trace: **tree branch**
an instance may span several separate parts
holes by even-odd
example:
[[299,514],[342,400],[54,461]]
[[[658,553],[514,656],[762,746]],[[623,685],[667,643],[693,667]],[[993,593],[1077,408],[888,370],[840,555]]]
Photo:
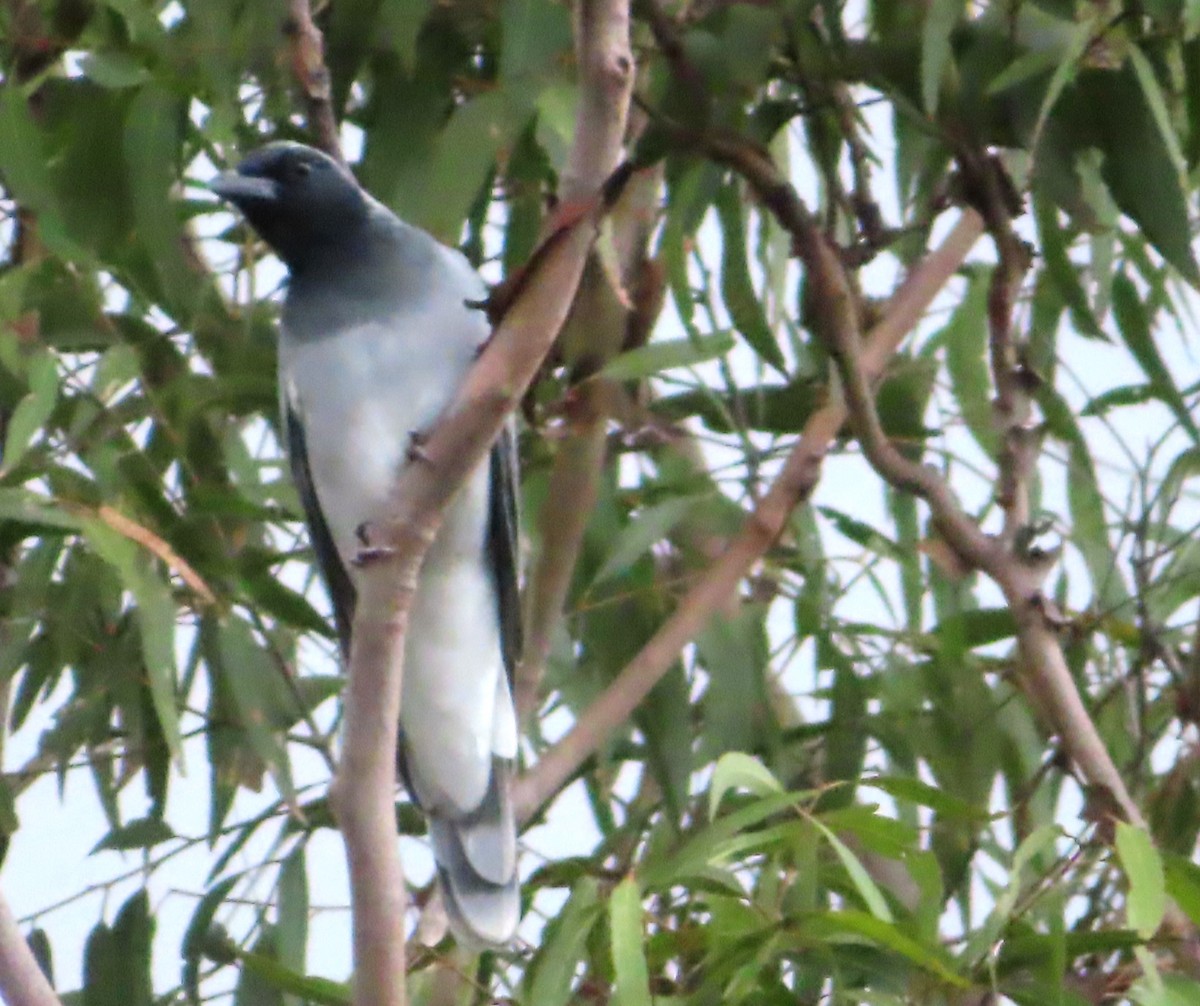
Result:
[[[935,469],[907,458],[890,443],[880,424],[857,331],[835,312],[828,333],[841,377],[851,420],[868,461],[891,485],[919,496],[929,505],[935,526],[953,551],[971,567],[987,573],[1001,589],[1018,625],[1017,639],[1025,668],[1054,726],[1062,736],[1065,749],[1090,783],[1109,789],[1122,814],[1132,823],[1145,826],[1141,812],[1129,793],[1091,719],[1072,678],[1040,592],[1041,571],[1004,547],[1001,541],[986,534],[961,507],[948,484]],[[836,275],[829,281],[836,287]]]
[[[372,547],[361,574],[346,695],[343,755],[331,795],[346,845],[351,878],[356,1006],[395,1006],[404,1002],[404,879],[395,834],[393,801],[404,639],[419,568],[454,492],[479,465],[535,375],[568,314],[609,193],[564,203],[492,336],[452,402],[424,441],[420,458],[406,466],[395,484],[386,523],[368,529]],[[585,0],[579,20],[589,39],[588,57],[604,68],[602,83],[586,76],[577,123],[573,163],[616,163],[621,138],[610,102],[622,77],[630,77],[627,4],[620,0]],[[617,144],[617,153],[602,148],[602,143]],[[591,92],[602,86],[603,97]]]
[[[812,415],[773,484],[718,561],[684,597],[672,615],[596,701],[584,711],[572,729],[519,780],[515,795],[518,817],[526,822],[632,714],[677,658],[679,653],[733,597],[741,581],[782,532],[794,508],[809,497],[819,478],[824,454],[848,417],[844,404],[835,398]],[[896,348],[962,262],[983,230],[982,218],[968,209],[940,248],[926,256],[891,298],[881,322],[871,331],[863,357],[864,367],[876,378]]]
[[332,102],[331,81],[324,57],[324,36],[314,22],[309,0],[288,0],[288,16],[284,24],[284,33],[287,38],[291,68],[302,95],[309,128],[314,144],[342,164],[346,163],[341,147],[339,129]]
[[[552,638],[560,620],[588,520],[594,506],[605,455],[605,392],[599,384],[590,382],[577,389],[569,406],[567,433],[555,456],[548,495],[539,517],[541,545],[527,583],[524,610],[525,644],[515,676],[516,705],[522,723],[536,711]],[[626,135],[634,76],[627,3],[591,2],[575,6],[575,48],[583,90],[579,113],[594,124],[587,134],[578,132],[560,185],[560,197],[569,202],[597,191],[616,167]],[[580,354],[601,364],[621,348],[628,312],[592,254],[592,266],[585,271],[567,327],[579,328]],[[630,236],[627,251],[640,255],[646,242]],[[645,180],[633,180],[625,193],[642,189]]]
[[10,1006],[63,1006],[36,960],[5,900],[0,896],[0,1001]]

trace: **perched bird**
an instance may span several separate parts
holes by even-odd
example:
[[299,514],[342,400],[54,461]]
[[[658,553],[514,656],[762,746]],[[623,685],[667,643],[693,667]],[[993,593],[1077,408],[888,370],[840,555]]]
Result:
[[[277,141],[256,151],[211,184],[214,191],[236,206],[290,272],[279,337],[279,385],[288,454],[315,550],[330,595],[343,652],[349,654],[361,526],[386,516],[389,491],[413,447],[414,432],[426,428],[448,404],[490,331],[475,303],[485,298],[484,284],[463,256],[403,222],[361,188],[348,170],[320,151],[300,144]],[[448,915],[456,936],[470,943],[499,946],[511,941],[520,915],[511,781],[518,742],[510,679],[519,646],[515,449],[510,429],[453,500],[421,570],[405,644],[400,743],[401,774],[426,815]]]

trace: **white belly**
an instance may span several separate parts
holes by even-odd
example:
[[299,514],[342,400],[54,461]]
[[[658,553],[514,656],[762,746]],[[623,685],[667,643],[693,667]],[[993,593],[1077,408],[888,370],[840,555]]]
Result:
[[[406,644],[402,719],[408,764],[421,801],[427,809],[452,808],[461,813],[476,807],[486,790],[494,748],[503,757],[515,757],[515,726],[510,709],[497,708],[497,692],[502,682],[506,693],[495,580],[487,558],[488,470],[486,459],[453,501],[419,577]],[[304,425],[309,465],[320,506],[337,548],[353,580],[359,575],[352,562],[361,547],[355,532],[361,524],[386,517],[390,490],[407,457],[413,431],[426,429],[442,411],[475,357],[475,346],[444,338],[406,337],[402,318],[394,324],[366,324],[332,339],[306,341],[280,340],[280,386]]]

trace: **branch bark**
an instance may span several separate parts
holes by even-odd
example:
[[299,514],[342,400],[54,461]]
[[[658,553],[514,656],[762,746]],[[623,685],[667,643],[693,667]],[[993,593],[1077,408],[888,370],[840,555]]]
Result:
[[[519,819],[526,821],[569,780],[580,767],[631,714],[671,666],[680,652],[734,596],[739,584],[783,530],[794,508],[809,497],[818,480],[827,448],[847,419],[846,406],[836,398],[813,414],[772,485],[719,560],[683,598],[677,609],[603,694],[581,716],[572,729],[519,780],[515,799]],[[877,377],[901,340],[915,326],[936,295],[961,264],[983,230],[982,218],[972,210],[967,210],[940,248],[926,256],[891,298],[883,318],[868,337],[863,359],[865,372]]]
[[61,1002],[54,991],[35,958],[5,900],[0,896],[0,1001],[10,1006],[61,1006]]
[[341,146],[338,124],[333,106],[330,76],[324,57],[324,36],[314,22],[309,0],[288,0],[288,16],[284,25],[284,33],[287,38],[292,71],[302,95],[309,128],[315,145],[344,165],[345,159]]
[[[952,550],[971,567],[983,571],[999,585],[1016,620],[1018,644],[1024,668],[1056,729],[1060,732],[1066,751],[1082,771],[1088,782],[1106,788],[1127,820],[1144,828],[1145,822],[1088,713],[1066,663],[1059,640],[1051,624],[1040,589],[1043,571],[1007,549],[1002,540],[986,534],[961,507],[950,486],[935,469],[907,458],[891,444],[881,426],[871,390],[871,378],[857,332],[844,316],[833,314],[828,334],[842,381],[848,410],[863,451],[874,469],[893,486],[915,494],[927,502],[936,527]],[[836,288],[840,283],[835,271],[829,282]]]
[[[1127,821],[1145,827],[1145,821],[1093,723],[1071,675],[1039,588],[1044,571],[987,534],[963,511],[949,485],[936,470],[910,460],[893,447],[880,426],[871,387],[875,374],[862,346],[854,295],[838,252],[817,227],[801,200],[763,152],[739,138],[703,135],[696,138],[714,159],[740,172],[790,233],[808,270],[822,316],[822,335],[829,343],[839,370],[849,414],[869,462],[893,486],[915,493],[928,503],[937,529],[962,560],[990,576],[1001,589],[1018,625],[1018,644],[1027,676],[1064,742],[1064,746],[1089,783],[1107,788]],[[998,408],[1006,410],[1012,422],[1019,422],[1016,362],[1009,368],[1010,334],[1004,322],[1022,255],[1010,246],[1017,238],[999,226],[1005,268],[991,294],[993,356],[1003,354],[1004,383]],[[1003,204],[1003,194],[996,189],[1000,179],[988,174],[991,198],[984,203],[993,218]],[[1020,511],[1019,500],[1012,500],[1008,514]],[[1019,466],[1009,458],[1014,474]]]
[[[561,617],[585,531],[595,501],[605,456],[606,394],[598,382],[589,382],[578,388],[568,410],[567,433],[556,454],[547,498],[539,517],[541,545],[527,583],[524,611],[525,644],[514,682],[519,719],[525,723],[536,711],[553,636]],[[617,165],[629,124],[629,108],[634,78],[627,3],[587,2],[576,5],[574,18],[576,55],[583,90],[579,114],[594,124],[587,134],[578,132],[560,186],[559,198],[571,202],[598,190]],[[628,315],[593,253],[592,266],[584,274],[568,326],[578,329],[579,353],[601,364],[620,349]],[[645,242],[630,238],[630,252],[640,254]],[[633,180],[626,191],[644,186],[645,181]],[[564,345],[568,365],[574,362]]]
[[[387,522],[369,529],[372,551],[361,576],[346,694],[343,754],[331,796],[342,829],[350,868],[356,1006],[396,1006],[405,1002],[404,880],[394,825],[396,730],[400,709],[403,647],[417,574],[451,497],[484,457],[533,378],[567,316],[594,237],[603,202],[589,191],[588,198],[564,202],[553,222],[555,227],[539,248],[511,303],[456,397],[423,444],[420,458],[405,467],[394,488]],[[584,0],[579,18],[587,59],[601,69],[599,77],[585,75],[571,163],[615,164],[622,133],[613,124],[624,114],[612,108],[614,97],[627,92],[633,65],[629,55],[628,8],[625,0]]]

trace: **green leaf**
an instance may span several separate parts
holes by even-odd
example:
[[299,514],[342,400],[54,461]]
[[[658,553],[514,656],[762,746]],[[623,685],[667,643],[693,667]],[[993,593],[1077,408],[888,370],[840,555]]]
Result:
[[827,932],[830,936],[843,932],[865,937],[878,945],[901,955],[931,974],[957,988],[968,988],[970,983],[950,969],[939,953],[905,934],[893,924],[868,913],[854,910],[844,910],[822,913],[808,921],[806,925],[819,932]]
[[615,981],[613,1001],[618,1006],[651,1006],[652,1000],[649,988],[649,976],[643,943],[643,925],[641,892],[634,876],[627,876],[612,892],[609,905],[609,916],[612,956]]
[[1200,924],[1200,866],[1183,856],[1167,853],[1164,857],[1164,874],[1167,893],[1194,923]]
[[956,402],[971,434],[987,455],[994,458],[999,447],[992,406],[992,385],[987,359],[988,340],[987,323],[987,305],[989,277],[984,271],[974,271],[966,291],[946,326],[937,337],[945,347],[946,361]]
[[93,849],[92,853],[103,850],[120,850],[147,849],[176,837],[172,828],[162,819],[154,817],[145,817],[127,823],[120,827],[112,829]]
[[1166,884],[1163,863],[1151,837],[1145,829],[1123,822],[1118,822],[1116,827],[1115,846],[1129,884],[1126,912],[1129,925],[1145,939],[1152,937],[1162,922],[1166,909]]
[[601,371],[602,375],[615,380],[634,380],[646,378],[671,369],[691,367],[726,354],[734,347],[735,342],[732,334],[726,330],[697,337],[658,341],[620,354],[608,362]]
[[563,1006],[571,1000],[572,986],[579,964],[584,958],[588,939],[601,914],[598,885],[592,877],[584,877],[575,885],[567,902],[545,929],[540,948],[525,974],[525,1002],[546,1006]]
[[697,656],[710,677],[703,696],[704,727],[700,740],[701,758],[720,756],[728,751],[761,750],[771,751],[778,740],[778,726],[773,712],[768,684],[770,672],[770,650],[765,623],[767,613],[764,605],[750,603],[742,605],[732,617],[718,616],[712,619],[696,639]]
[[223,685],[227,688],[251,748],[269,769],[281,794],[290,799],[294,794],[287,752],[271,727],[271,713],[275,706],[280,671],[272,663],[268,654],[256,641],[248,625],[239,618],[230,617],[218,625],[216,653],[210,653],[209,660],[216,663]]
[[1066,43],[1061,52],[1058,64],[1051,78],[1039,109],[1038,116],[1034,127],[1032,147],[1036,147],[1049,116],[1066,88],[1078,74],[1080,62],[1093,38],[1094,27],[1091,19],[1084,19],[1073,27]]
[[928,115],[933,116],[937,110],[939,92],[944,71],[951,56],[951,35],[965,11],[965,0],[933,0],[928,4],[922,30],[921,47],[921,88],[923,105]]
[[84,952],[84,985],[82,993],[82,1006],[153,1006],[154,1000],[150,971],[152,938],[155,926],[149,912],[149,899],[145,890],[141,890],[128,899],[121,907],[111,928],[102,923],[96,926],[89,935]]
[[175,629],[176,607],[169,585],[159,576],[151,559],[133,542],[119,534],[97,519],[87,519],[82,526],[93,551],[116,569],[125,587],[133,595],[142,651],[155,712],[172,757],[182,767],[183,754],[176,690],[175,659]]
[[1200,443],[1200,432],[1191,417],[1190,412],[1158,351],[1146,309],[1132,281],[1124,272],[1119,272],[1112,282],[1112,300],[1114,313],[1121,336],[1159,396],[1195,442]]
[[1049,199],[1037,197],[1034,204],[1035,215],[1042,254],[1045,262],[1045,271],[1070,310],[1072,320],[1081,334],[1100,339],[1106,339],[1082,285],[1079,268],[1070,260],[1066,239],[1057,219],[1058,210]]
[[[304,844],[300,844],[287,858],[280,870],[278,885],[278,899],[276,935],[280,963],[294,972],[302,974],[305,970],[308,929],[309,897]],[[293,997],[287,997],[292,1006],[300,1006],[301,1001]]]
[[235,1006],[273,1006],[290,998],[320,1006],[347,1006],[352,1002],[349,988],[343,984],[319,977],[304,975],[280,963],[272,954],[273,946],[270,942],[260,942],[253,951],[237,951],[237,960],[241,964],[242,974],[235,1000]]
[[123,143],[125,166],[130,190],[136,252],[149,257],[149,270],[155,276],[168,309],[178,316],[186,316],[203,285],[188,266],[182,252],[185,239],[178,216],[177,205],[171,196],[178,172],[176,164],[183,113],[177,97],[162,87],[145,86],[136,93],[126,114]]
[[4,778],[0,777],[0,840],[15,833],[19,826],[19,820],[17,815],[12,791],[8,783]]
[[34,439],[43,429],[54,410],[58,396],[58,373],[56,357],[48,352],[41,352],[32,359],[29,365],[29,392],[19,401],[8,422],[3,455],[3,469],[7,471],[15,467],[25,455]]
[[1100,607],[1106,610],[1118,610],[1128,600],[1122,578],[1116,573],[1117,563],[1109,540],[1104,497],[1100,492],[1090,450],[1069,406],[1053,388],[1044,385],[1038,390],[1037,399],[1052,434],[1066,442],[1069,449],[1067,479],[1067,490],[1072,526],[1072,543],[1080,552],[1085,560]]
[[927,784],[918,779],[898,776],[863,776],[861,786],[880,789],[899,800],[935,810],[941,818],[964,821],[979,822],[990,819],[992,815],[986,809],[970,804],[944,789]]
[[42,236],[54,250],[65,256],[77,250],[74,245],[62,239],[61,209],[55,194],[49,167],[44,133],[34,121],[21,89],[6,82],[6,86],[0,89],[0,175],[9,196],[17,200],[23,207],[36,213],[45,232]]
[[777,340],[768,323],[759,298],[752,281],[747,263],[746,236],[743,218],[743,204],[736,186],[731,184],[720,188],[715,203],[722,230],[721,296],[737,329],[761,359],[786,378],[786,363]]
[[1128,51],[1128,57],[1146,104],[1149,108],[1155,125],[1182,182],[1186,173],[1186,164],[1184,154],[1163,93],[1153,68],[1148,58],[1138,45],[1130,44]]
[[146,81],[150,75],[148,70],[130,54],[119,50],[103,51],[87,52],[80,60],[79,64],[83,74],[102,87],[118,89],[136,86]]
[[52,986],[55,984],[54,976],[52,948],[46,932],[40,928],[34,928],[29,931],[26,941],[30,950],[37,962],[40,969]]
[[1106,110],[1096,121],[1099,132],[1096,142],[1102,153],[1101,175],[1118,207],[1138,225],[1156,249],[1190,284],[1200,284],[1200,273],[1192,249],[1188,213],[1189,197],[1182,185],[1179,172],[1171,151],[1164,143],[1138,81],[1128,69],[1121,73],[1094,73],[1089,75],[1087,88],[1081,88],[1080,100]]
[[783,788],[777,779],[756,757],[739,752],[728,752],[717,761],[709,788],[709,817],[714,818],[725,795],[733,789],[746,790],[758,796],[767,796],[782,793]]
[[690,880],[705,873],[710,863],[721,856],[726,845],[745,830],[786,809],[793,809],[805,799],[805,794],[788,792],[755,800],[752,804],[727,814],[700,830],[681,845],[660,849],[644,860],[639,875],[644,890],[654,890]]
[[830,844],[841,861],[856,889],[871,913],[876,919],[889,924],[893,922],[893,918],[884,895],[853,852],[818,818],[811,818],[813,823]]
[[199,980],[199,969],[204,956],[204,950],[214,918],[221,905],[240,878],[236,874],[221,881],[208,890],[198,903],[186,930],[180,948],[180,955],[184,962],[182,977],[183,990],[191,1006],[199,1006],[201,999]]
[[597,573],[594,582],[598,584],[628,570],[633,563],[647,553],[653,545],[663,540],[687,515],[702,497],[684,496],[667,499],[660,503],[645,507],[633,513],[613,543],[603,565]]

